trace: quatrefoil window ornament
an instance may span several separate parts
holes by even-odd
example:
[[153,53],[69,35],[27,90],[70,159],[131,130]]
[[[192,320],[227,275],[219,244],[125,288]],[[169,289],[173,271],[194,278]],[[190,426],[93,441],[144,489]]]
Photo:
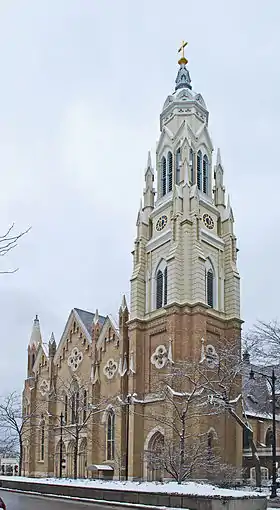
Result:
[[41,383],[39,387],[39,390],[42,396],[45,396],[49,391],[49,383],[44,379]]
[[166,347],[163,345],[159,345],[154,352],[151,357],[151,363],[158,369],[159,369],[163,368],[166,364],[168,360],[168,353]]
[[112,379],[117,371],[118,367],[117,363],[115,362],[113,358],[109,358],[107,362],[103,369],[103,372],[105,376],[109,379]]
[[75,347],[68,358],[68,366],[73,370],[71,371],[76,371],[78,368],[83,359],[83,353],[80,351],[79,351],[77,347]]

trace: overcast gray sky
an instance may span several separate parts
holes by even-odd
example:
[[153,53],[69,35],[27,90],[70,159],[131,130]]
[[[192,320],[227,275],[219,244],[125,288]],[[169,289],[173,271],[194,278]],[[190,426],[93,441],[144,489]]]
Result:
[[239,266],[242,278],[242,315],[248,326],[258,318],[267,320],[279,316],[279,300],[280,272],[278,267],[280,241],[278,237],[280,213],[279,116],[279,92],[280,0],[178,0],[174,2],[163,0],[0,0],[0,57],[1,69],[0,92],[0,233],[15,220],[18,231],[32,224],[32,230],[15,251],[1,261],[1,270],[20,266],[20,272],[0,278],[1,355],[0,362],[0,393],[21,387],[26,371],[26,349],[34,316],[38,312],[45,342],[53,330],[58,341],[71,308],[78,307],[116,315],[123,292],[128,293],[135,225],[148,149],[154,151],[159,132],[159,115],[166,96],[173,91],[177,68],[177,49],[182,37],[190,42],[187,51],[193,88],[203,95],[210,112],[210,129],[215,147],[220,146],[226,181],[235,215],[239,249]]

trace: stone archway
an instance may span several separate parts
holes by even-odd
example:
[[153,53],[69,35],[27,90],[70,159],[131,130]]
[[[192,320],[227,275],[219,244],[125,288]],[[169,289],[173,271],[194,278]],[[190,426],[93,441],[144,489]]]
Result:
[[87,454],[87,439],[85,438],[84,437],[81,441],[79,449],[79,458],[78,463],[79,461],[78,468],[78,474],[79,478],[85,478],[86,474]]
[[150,481],[161,481],[164,477],[164,471],[159,460],[158,452],[162,452],[164,448],[164,431],[162,427],[154,427],[147,436],[144,447],[145,458],[144,469],[144,478]]
[[75,445],[74,440],[72,440],[68,443],[67,450],[67,459],[66,468],[67,477],[71,478],[74,474],[74,449]]

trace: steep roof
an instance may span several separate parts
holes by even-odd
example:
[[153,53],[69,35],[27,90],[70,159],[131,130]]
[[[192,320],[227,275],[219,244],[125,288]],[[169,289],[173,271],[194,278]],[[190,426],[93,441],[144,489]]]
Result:
[[[95,314],[96,313],[94,313],[76,308],[73,309],[78,313],[80,319],[84,325],[90,335],[92,334],[92,327]],[[101,327],[102,327],[106,319],[106,317],[99,315],[99,323]]]

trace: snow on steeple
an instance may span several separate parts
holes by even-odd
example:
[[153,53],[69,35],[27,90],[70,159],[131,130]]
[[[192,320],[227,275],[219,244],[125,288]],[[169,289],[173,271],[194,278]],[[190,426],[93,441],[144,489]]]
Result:
[[40,326],[38,315],[36,315],[33,324],[33,326],[29,343],[29,347],[36,347],[36,348],[42,343],[42,339],[41,335]]

